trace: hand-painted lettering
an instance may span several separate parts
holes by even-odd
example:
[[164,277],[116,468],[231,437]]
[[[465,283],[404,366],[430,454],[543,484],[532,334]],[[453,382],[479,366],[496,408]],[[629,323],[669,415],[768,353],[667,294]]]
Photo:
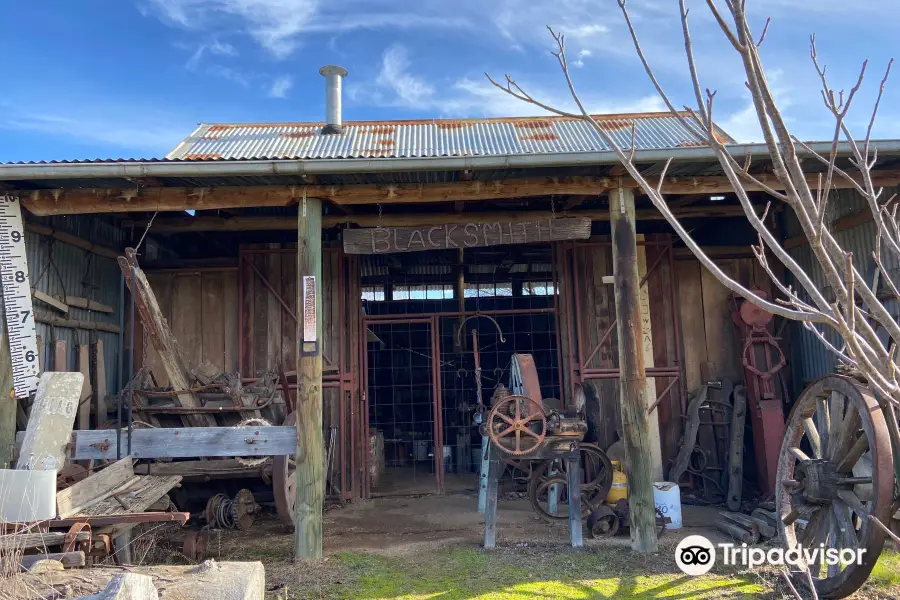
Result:
[[[485,223],[483,226],[484,245],[486,246],[503,244],[503,231],[500,223]],[[496,234],[497,237],[492,244],[489,234],[492,236]]]
[[391,238],[390,229],[376,228],[371,231],[372,241],[372,247],[373,253],[385,253],[391,251],[390,236]]
[[451,235],[458,227],[457,225],[445,225],[445,242],[446,248],[459,248],[458,244],[454,241]]
[[428,229],[427,236],[428,242],[432,247],[436,248],[440,248],[442,246],[434,240],[432,236],[434,232],[443,229],[439,226],[435,226],[437,227],[432,227]]
[[478,226],[473,223],[469,223],[464,226],[464,231],[466,238],[463,242],[466,247],[473,247],[478,245],[478,236],[477,238]]
[[418,229],[415,229],[411,232],[409,241],[407,247],[408,250],[413,250],[413,244],[418,244],[421,248],[423,250],[427,249],[423,238],[422,231]]

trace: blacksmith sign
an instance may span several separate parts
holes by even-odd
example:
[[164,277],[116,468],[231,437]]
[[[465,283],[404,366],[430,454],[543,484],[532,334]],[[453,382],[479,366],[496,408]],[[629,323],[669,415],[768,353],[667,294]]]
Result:
[[343,235],[343,250],[349,254],[381,254],[478,247],[582,239],[591,237],[591,220],[585,217],[565,217],[556,219],[542,219],[530,221],[506,221],[476,222],[415,227],[382,227],[344,230]]

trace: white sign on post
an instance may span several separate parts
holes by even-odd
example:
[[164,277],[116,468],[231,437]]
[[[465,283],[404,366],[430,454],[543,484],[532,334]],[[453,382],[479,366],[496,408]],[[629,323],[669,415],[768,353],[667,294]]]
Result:
[[13,374],[14,392],[17,398],[26,398],[37,389],[39,373],[35,324],[26,256],[24,231],[20,203],[18,197],[13,195],[1,195],[0,200],[0,278],[2,289]]

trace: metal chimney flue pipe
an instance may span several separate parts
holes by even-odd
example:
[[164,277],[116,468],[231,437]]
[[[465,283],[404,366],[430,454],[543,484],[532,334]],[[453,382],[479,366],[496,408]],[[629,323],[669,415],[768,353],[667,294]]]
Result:
[[349,73],[346,69],[340,66],[332,65],[327,65],[320,68],[319,73],[326,78],[326,123],[322,130],[321,134],[340,134],[343,132],[342,121],[342,79]]

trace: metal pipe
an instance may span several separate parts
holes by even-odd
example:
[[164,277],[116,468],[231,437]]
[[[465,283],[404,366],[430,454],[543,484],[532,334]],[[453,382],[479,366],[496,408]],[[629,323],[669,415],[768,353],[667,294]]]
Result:
[[[412,158],[388,158],[277,160],[179,160],[46,164],[0,164],[0,180],[108,178],[252,176],[359,173],[405,171],[502,169],[617,164],[619,159],[613,151],[515,155],[455,156]],[[659,162],[671,158],[675,161],[717,160],[715,151],[708,147],[637,150],[633,159],[637,162]],[[742,160],[748,155],[752,157],[764,157],[770,155],[766,144],[734,144],[726,148],[735,159]],[[876,141],[880,155],[900,152],[900,139]],[[827,154],[831,152],[831,142],[816,142],[808,145],[816,152]],[[849,143],[841,142],[838,146],[838,153],[846,154],[851,151]],[[805,149],[797,149],[801,156],[809,155]]]
[[[512,309],[494,310],[468,311],[461,313],[458,311],[450,311],[435,313],[432,314],[437,317],[453,317],[465,315],[472,316],[486,316],[530,314],[553,314],[556,310],[552,308],[547,308],[543,309]],[[421,318],[422,313],[404,313],[400,314],[367,315],[366,320],[373,323],[382,323],[399,319],[403,322],[408,322],[408,319],[403,320],[404,317],[415,318]]]
[[322,135],[335,134],[339,134],[343,132],[342,121],[342,80],[348,73],[346,69],[340,66],[332,65],[327,65],[320,68],[319,73],[326,78],[326,124],[321,131]]
[[[127,420],[128,433],[127,442],[127,454],[131,456],[132,450],[132,440],[133,418],[132,410],[133,402],[134,368],[134,337],[136,324],[135,321],[135,295],[132,291],[130,295],[130,322],[129,333],[128,372],[129,376],[128,393]],[[137,286],[134,263],[131,267],[131,273],[132,285]]]

